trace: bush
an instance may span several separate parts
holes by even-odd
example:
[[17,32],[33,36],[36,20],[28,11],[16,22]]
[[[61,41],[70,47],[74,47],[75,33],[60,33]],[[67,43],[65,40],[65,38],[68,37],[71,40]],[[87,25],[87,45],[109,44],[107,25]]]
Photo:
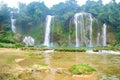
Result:
[[18,43],[16,43],[15,46],[17,48],[23,47],[25,45]]
[[3,48],[4,47],[2,43],[0,43],[0,47]]
[[90,73],[97,70],[95,70],[95,69],[90,66],[83,64],[76,64],[78,65],[73,65],[70,69],[70,71],[74,74],[85,74]]

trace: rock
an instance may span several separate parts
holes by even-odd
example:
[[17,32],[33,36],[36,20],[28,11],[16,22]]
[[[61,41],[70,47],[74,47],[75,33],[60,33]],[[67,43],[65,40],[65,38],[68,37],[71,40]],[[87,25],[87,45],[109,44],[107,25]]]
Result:
[[57,68],[56,71],[56,73],[60,74],[64,73],[63,68]]
[[26,59],[24,59],[18,58],[20,59],[15,59],[15,62],[18,63],[24,60]]
[[90,73],[92,74],[88,74],[76,75],[72,75],[72,78],[76,80],[99,80],[97,79],[98,77],[96,73]]

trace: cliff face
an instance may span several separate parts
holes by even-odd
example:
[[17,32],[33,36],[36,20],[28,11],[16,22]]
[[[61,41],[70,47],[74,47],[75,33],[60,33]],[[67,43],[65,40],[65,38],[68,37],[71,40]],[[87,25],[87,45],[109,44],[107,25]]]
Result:
[[[49,46],[77,46],[75,47],[84,46],[90,47],[97,46],[106,46],[108,44],[113,43],[111,42],[115,41],[115,36],[111,28],[108,24],[104,23],[104,24],[97,20],[92,14],[84,12],[80,12],[82,13],[77,13],[73,16],[71,18],[68,22],[63,21],[60,16],[54,16],[54,18],[52,18],[49,24],[49,34],[48,31],[46,31],[48,28],[48,19],[46,16],[46,20],[44,19],[46,21],[41,21],[40,24],[32,25],[30,26],[18,27],[16,24],[17,32],[24,36],[31,36],[35,39],[35,43],[41,45],[45,43],[45,37],[49,42]],[[47,39],[46,37],[47,34]]]

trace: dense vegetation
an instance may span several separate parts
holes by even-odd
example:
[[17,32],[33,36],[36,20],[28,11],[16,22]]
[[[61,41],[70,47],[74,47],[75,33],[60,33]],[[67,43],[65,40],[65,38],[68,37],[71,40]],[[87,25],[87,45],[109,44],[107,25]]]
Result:
[[[116,3],[116,1],[115,0],[111,0],[108,4],[104,5],[103,6],[102,0],[95,1],[91,0],[87,0],[86,4],[81,6],[77,4],[77,1],[75,0],[66,0],[66,2],[64,3],[62,2],[52,6],[54,7],[49,8],[43,3],[45,2],[31,2],[31,3],[27,5],[23,3],[19,3],[19,9],[15,8],[9,8],[6,4],[2,3],[0,3],[0,42],[7,42],[14,43],[15,41],[15,39],[13,37],[14,34],[11,32],[10,13],[12,10],[15,20],[16,18],[16,24],[15,24],[17,28],[17,32],[23,35],[30,35],[40,42],[41,43],[43,43],[44,32],[44,28],[45,24],[46,15],[53,15],[57,17],[54,21],[56,21],[55,26],[56,31],[52,34],[55,38],[54,39],[60,46],[62,42],[58,42],[60,41],[66,41],[65,37],[69,34],[65,32],[69,32],[69,23],[74,14],[78,12],[86,12],[90,13],[96,18],[97,18],[100,23],[105,23],[110,26],[115,35],[116,39],[116,41],[112,44],[115,45],[120,43],[120,7],[120,3]],[[59,22],[58,20],[59,17]]]
[[10,43],[14,43],[14,39],[12,38],[13,34],[10,27],[11,27],[10,23],[11,25],[10,16],[10,8],[6,6],[8,5],[5,4],[1,5],[0,3],[1,7],[0,5],[0,42]]

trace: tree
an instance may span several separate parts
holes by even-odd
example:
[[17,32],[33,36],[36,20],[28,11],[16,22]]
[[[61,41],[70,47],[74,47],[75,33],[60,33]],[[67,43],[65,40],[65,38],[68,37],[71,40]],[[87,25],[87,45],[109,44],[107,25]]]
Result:
[[95,17],[99,16],[98,15],[101,11],[103,6],[102,1],[103,0],[98,0],[97,2],[92,0],[87,0],[85,5],[82,6],[83,11],[86,12],[90,13]]
[[43,2],[31,2],[31,3],[27,5],[23,3],[19,3],[19,8],[20,8],[16,22],[16,26],[20,27],[19,28],[19,31],[23,31],[21,33],[25,34],[29,34],[28,33],[31,29],[32,27],[32,29],[39,25],[40,23],[40,22],[44,21],[47,13],[49,13],[49,9],[47,8]]
[[0,30],[5,30],[5,28],[10,27],[10,13],[9,9],[6,4],[4,4],[1,6],[0,13]]

